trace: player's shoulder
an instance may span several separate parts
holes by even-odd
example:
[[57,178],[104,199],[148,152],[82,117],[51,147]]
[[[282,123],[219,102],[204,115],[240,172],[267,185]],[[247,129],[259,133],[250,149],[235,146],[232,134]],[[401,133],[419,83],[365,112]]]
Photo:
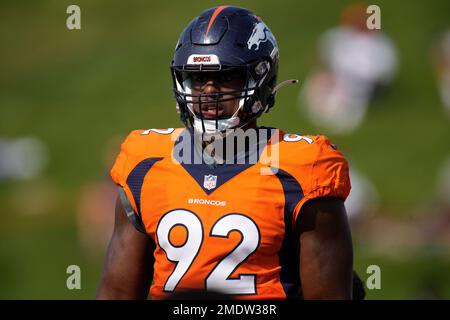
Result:
[[299,183],[304,195],[296,210],[296,215],[305,201],[312,198],[329,196],[338,197],[344,200],[347,198],[351,187],[349,175],[349,166],[344,154],[330,140],[326,135],[305,135],[280,132],[279,136],[279,169],[281,169],[281,177],[288,175]]
[[313,164],[320,159],[326,158],[332,161],[341,158],[345,159],[345,157],[335,144],[334,145],[326,135],[306,135],[293,133],[289,133],[279,130],[279,140],[280,158],[284,163],[301,164]]
[[181,128],[166,128],[162,129],[144,129],[134,130],[129,133],[123,142],[120,150],[129,156],[140,157],[165,157],[170,155],[174,144],[177,137],[183,129]]
[[129,175],[139,164],[143,163],[148,164],[146,161],[150,161],[150,163],[154,163],[165,158],[171,157],[173,146],[177,137],[183,129],[168,128],[166,129],[157,129],[135,130],[130,132],[123,142],[119,153],[110,172],[113,181],[118,184],[124,186],[126,185],[126,180]]

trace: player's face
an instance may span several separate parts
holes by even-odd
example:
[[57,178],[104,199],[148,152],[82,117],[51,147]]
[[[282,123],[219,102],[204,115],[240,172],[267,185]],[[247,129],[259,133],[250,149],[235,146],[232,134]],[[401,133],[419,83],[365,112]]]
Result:
[[[245,72],[241,70],[228,70],[230,71],[212,72],[194,72],[190,74],[190,78],[192,87],[193,94],[221,94],[220,99],[225,101],[216,103],[216,97],[203,97],[201,105],[197,103],[194,103],[194,112],[199,116],[200,108],[204,119],[225,119],[230,117],[235,113],[238,108],[238,99],[233,99],[240,96],[240,92],[243,88],[246,80]],[[193,98],[194,102],[199,102],[199,97]]]

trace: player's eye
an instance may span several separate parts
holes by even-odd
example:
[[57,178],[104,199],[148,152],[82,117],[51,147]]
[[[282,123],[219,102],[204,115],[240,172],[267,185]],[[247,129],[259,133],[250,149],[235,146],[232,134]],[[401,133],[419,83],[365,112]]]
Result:
[[217,81],[223,86],[227,88],[229,88],[240,89],[243,85],[245,81],[245,74],[239,70],[235,70],[231,71],[221,72],[218,76],[218,77]]
[[189,79],[193,88],[200,89],[206,85],[211,80],[214,84],[224,88],[239,90],[242,88],[245,81],[245,73],[240,70],[229,70],[231,71],[211,72],[193,72],[184,74],[184,79]]
[[205,84],[208,80],[207,76],[205,74],[199,73],[193,73],[191,76],[191,80],[193,85],[196,86],[201,86]]
[[220,82],[222,84],[226,84],[231,82],[235,80],[236,76],[233,74],[229,72],[222,72],[218,77],[218,82]]

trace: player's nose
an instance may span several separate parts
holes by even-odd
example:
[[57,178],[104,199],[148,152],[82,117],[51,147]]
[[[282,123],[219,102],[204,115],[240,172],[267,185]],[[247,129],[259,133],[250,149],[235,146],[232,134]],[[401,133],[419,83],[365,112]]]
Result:
[[220,88],[214,80],[215,79],[209,79],[204,85],[202,89],[203,93],[206,94],[211,94],[220,92]]

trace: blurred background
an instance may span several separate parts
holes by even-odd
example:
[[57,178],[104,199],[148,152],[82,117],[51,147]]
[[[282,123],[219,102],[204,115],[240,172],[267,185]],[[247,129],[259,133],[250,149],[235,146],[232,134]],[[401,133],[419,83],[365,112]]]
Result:
[[[208,1],[22,1],[2,0],[0,7],[0,299],[90,299],[95,296],[107,243],[111,233],[116,189],[107,176],[122,139],[132,130],[181,126],[176,113],[169,67],[175,44],[183,28],[203,10],[221,4]],[[367,290],[368,299],[387,299],[450,298],[450,2],[443,0],[401,2],[397,1],[358,2],[350,1],[234,1],[226,3],[246,7],[260,15],[276,36],[280,50],[279,81],[297,77],[301,85],[284,88],[278,95],[276,107],[262,117],[261,124],[279,127],[290,133],[329,135],[349,159],[353,189],[346,203],[352,225],[355,253],[355,268],[365,282],[369,265],[381,267],[381,290]],[[375,3],[381,8],[381,31],[368,31],[364,24],[369,16],[364,9]],[[81,7],[81,30],[68,30],[66,9],[71,3]],[[66,268],[74,264],[81,267],[81,290],[68,290]]]

